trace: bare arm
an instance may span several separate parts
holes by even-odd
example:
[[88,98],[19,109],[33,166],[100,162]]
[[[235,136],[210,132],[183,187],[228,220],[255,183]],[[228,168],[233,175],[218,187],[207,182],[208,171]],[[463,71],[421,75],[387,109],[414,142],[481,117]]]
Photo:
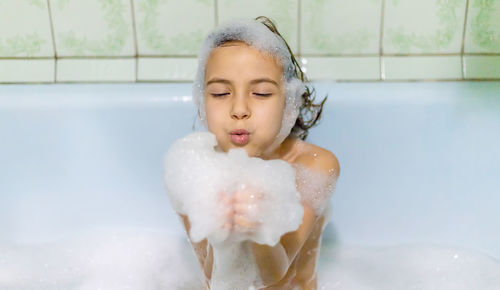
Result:
[[[304,213],[302,223],[297,230],[285,234],[281,237],[280,242],[273,247],[252,242],[252,246],[256,260],[260,270],[262,280],[266,286],[270,286],[280,282],[280,281],[286,274],[290,266],[311,234],[315,225],[321,220],[321,216],[317,216],[312,208],[308,205],[303,203]],[[318,159],[305,161],[304,164],[311,170],[328,174],[333,178],[338,178],[340,171],[340,166],[335,155],[326,149],[318,151]]]
[[187,234],[195,252],[201,266],[207,279],[210,280],[211,278],[213,262],[213,250],[210,244],[205,239],[197,243],[192,242],[189,236],[190,225],[189,220],[187,216],[182,214],[178,214],[181,218]]
[[311,207],[303,204],[304,212],[302,223],[296,231],[290,232],[283,235],[278,243],[274,246],[270,246],[256,243],[252,243],[252,247],[256,261],[258,265],[262,280],[265,286],[270,286],[279,282],[286,274],[291,264],[309,236],[317,219]]

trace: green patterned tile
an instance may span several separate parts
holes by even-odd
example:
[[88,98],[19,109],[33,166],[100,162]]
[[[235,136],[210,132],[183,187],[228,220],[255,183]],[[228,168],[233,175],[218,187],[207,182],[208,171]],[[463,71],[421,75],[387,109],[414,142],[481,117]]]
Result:
[[379,57],[368,57],[303,57],[301,60],[303,69],[304,69],[307,76],[310,80],[378,80],[380,75]]
[[379,53],[380,20],[381,10],[381,0],[351,0],[348,4],[344,1],[340,0],[304,0],[302,3],[301,16],[302,14],[301,38],[301,54],[355,53]]
[[197,55],[203,40],[206,35],[215,25],[215,9],[213,0],[192,0],[178,1],[156,0],[134,0],[134,7],[137,31],[137,35],[139,55]]
[[500,79],[500,56],[465,56],[465,79]]
[[55,59],[0,59],[0,83],[28,83],[32,82],[36,83],[41,82],[54,82],[54,71],[55,67],[54,65]]
[[54,56],[54,51],[48,14],[48,9],[46,0],[0,0],[0,57],[22,57],[45,56]]
[[418,1],[410,0],[385,0],[385,7],[383,49],[383,53],[460,53],[461,49],[462,39],[463,25],[465,17],[465,6],[466,0],[422,0]]
[[467,54],[467,52],[490,53],[500,53],[500,0],[470,0],[464,49]]
[[196,58],[139,58],[138,67],[138,81],[190,81],[194,80],[198,62]]
[[461,57],[457,55],[458,56],[414,56],[408,57],[404,56],[386,57],[383,58],[385,77],[386,80],[439,80],[460,79],[462,78]]
[[57,82],[126,82],[135,82],[135,64],[136,60],[134,58],[126,59],[60,59],[57,63]]
[[222,23],[227,20],[233,18],[241,18],[254,19],[258,16],[265,16],[271,19],[277,27],[279,32],[285,39],[294,53],[297,53],[298,5],[298,0],[256,0],[252,1],[248,0],[218,0],[218,7],[219,23]]
[[132,21],[131,0],[125,0],[51,0],[51,7],[56,44],[57,54],[60,56],[130,56],[135,55]]

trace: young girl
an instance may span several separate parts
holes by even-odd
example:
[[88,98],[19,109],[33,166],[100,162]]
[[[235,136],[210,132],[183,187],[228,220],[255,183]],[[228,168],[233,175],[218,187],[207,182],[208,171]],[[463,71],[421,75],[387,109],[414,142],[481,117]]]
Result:
[[[303,84],[306,79],[286,42],[269,19],[262,16],[250,21],[232,21],[213,30],[206,38],[200,54],[198,72],[193,89],[193,95],[200,119],[209,131],[214,134],[217,142],[215,149],[222,153],[234,148],[244,148],[249,156],[267,160],[284,160],[296,170],[296,187],[301,196],[303,211],[302,221],[298,229],[283,234],[275,246],[256,243],[251,243],[251,253],[257,266],[264,289],[317,289],[316,263],[321,243],[321,235],[329,216],[329,198],[333,192],[340,170],[337,158],[328,150],[303,141],[307,137],[308,129],[314,125],[320,117],[325,98],[320,104],[313,104],[312,92]],[[251,187],[241,187],[231,195],[220,192],[220,202],[226,205],[224,229],[231,232],[248,233],[259,227],[259,221],[248,217],[251,211],[258,207],[262,195]],[[204,290],[210,288],[214,264],[214,250],[209,241],[194,242],[190,239],[206,278]],[[187,215],[179,213],[188,234],[192,225]]]

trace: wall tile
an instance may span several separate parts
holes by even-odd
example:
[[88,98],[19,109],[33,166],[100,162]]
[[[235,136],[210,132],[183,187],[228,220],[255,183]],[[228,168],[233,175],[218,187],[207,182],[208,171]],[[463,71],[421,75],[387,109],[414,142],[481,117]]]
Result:
[[[342,1],[334,0],[106,0],[0,0],[0,82],[81,82],[192,81],[195,75],[198,53],[204,38],[215,26],[233,18],[251,19],[263,15],[274,21],[296,55],[300,56],[307,76],[312,80],[379,80],[381,76],[388,80],[442,80],[471,79],[500,79],[500,47],[500,0],[382,0],[363,0]],[[463,43],[465,56],[439,54],[460,54],[466,10],[468,12]],[[381,14],[383,14],[383,42],[380,43]],[[79,56],[102,56],[105,58],[79,58]],[[54,49],[51,28],[53,26],[56,47]],[[382,44],[383,50],[382,61],[378,55]],[[61,58],[54,60],[54,50]]]
[[44,56],[54,56],[54,52],[51,33],[49,16],[47,4],[46,0],[0,0],[0,57],[21,57]]
[[138,67],[138,81],[190,81],[194,80],[198,62],[197,58],[139,58]]
[[54,63],[55,59],[0,59],[0,83],[9,83],[50,82],[54,82],[54,71],[55,67]]
[[500,0],[492,0],[488,1],[480,0],[470,0],[465,39],[464,49],[466,53],[474,52],[479,53],[500,53]]
[[297,53],[298,7],[298,0],[256,0],[252,1],[242,0],[219,0],[218,5],[219,25],[232,18],[239,18],[254,19],[259,16],[266,16],[274,22],[278,30],[287,42],[294,53]]
[[83,1],[75,0],[51,0],[51,9],[53,20],[56,45],[56,49],[58,56],[130,56],[135,55],[132,21],[131,0],[87,0]]
[[57,63],[57,82],[104,82],[108,81],[115,82],[131,82],[135,81],[135,58],[125,59],[60,59]]
[[215,9],[214,0],[186,0],[182,1],[150,0],[134,0],[135,21],[137,30],[137,36],[139,55],[197,55],[203,40],[206,35],[215,25]]
[[449,0],[445,1],[427,0],[414,1],[412,0],[385,0],[385,7],[383,50],[384,53],[460,53],[462,43],[463,25],[465,17],[465,0]]
[[465,56],[465,79],[500,79],[500,56]]
[[380,72],[379,57],[368,57],[303,57],[301,60],[303,69],[305,69],[306,76],[311,80],[327,80],[331,79],[338,80],[378,80],[380,76]]
[[461,61],[461,57],[457,55],[458,56],[418,56],[404,57],[400,56],[390,57],[384,57],[383,60],[385,76],[385,80],[431,80],[462,79]]
[[301,54],[308,54],[369,53],[379,53],[379,45],[381,4],[381,0],[351,0],[348,4],[344,1],[340,0],[303,0],[301,12],[302,17],[301,38]]

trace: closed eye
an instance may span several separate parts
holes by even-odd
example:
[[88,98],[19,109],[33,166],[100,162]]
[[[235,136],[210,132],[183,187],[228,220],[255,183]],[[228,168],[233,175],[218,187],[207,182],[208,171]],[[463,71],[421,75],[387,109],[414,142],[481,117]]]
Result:
[[217,97],[221,97],[230,93],[223,93],[221,94],[211,94],[212,96]]
[[263,94],[253,93],[256,95],[260,96],[267,97],[272,95],[272,93]]

